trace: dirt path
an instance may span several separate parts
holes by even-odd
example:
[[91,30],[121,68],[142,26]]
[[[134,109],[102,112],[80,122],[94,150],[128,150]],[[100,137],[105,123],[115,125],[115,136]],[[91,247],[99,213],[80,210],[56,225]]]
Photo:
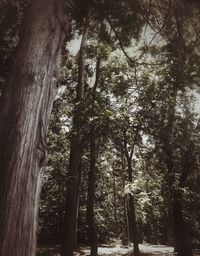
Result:
[[143,253],[147,253],[155,255],[176,255],[172,252],[174,252],[174,248],[169,246],[161,245],[157,245],[145,244],[141,244],[140,246],[139,244],[140,251]]
[[[153,255],[162,255],[171,256],[176,254],[173,254],[174,248],[172,247],[161,245],[139,244],[139,248],[141,252],[141,253]],[[101,255],[113,255],[117,256],[121,255],[125,255],[131,252],[132,250],[132,248],[123,248],[119,246],[113,247],[99,247],[98,250],[98,254]],[[84,253],[87,255],[89,255],[89,249],[83,249]]]

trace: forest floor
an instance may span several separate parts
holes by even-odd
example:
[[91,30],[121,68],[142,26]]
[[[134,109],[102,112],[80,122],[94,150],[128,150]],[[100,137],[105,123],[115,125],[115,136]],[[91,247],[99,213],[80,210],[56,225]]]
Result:
[[[162,245],[142,244],[138,245],[142,255],[143,256],[173,256],[177,255],[173,253],[174,249],[173,247]],[[118,244],[114,246],[107,245],[103,245],[99,247],[98,248],[98,255],[105,256],[127,256],[131,254],[132,250],[132,248],[127,246],[122,246]],[[59,252],[60,248],[59,245],[56,249],[56,247],[52,248],[48,247],[38,249],[38,251],[37,256],[60,256]],[[74,253],[75,256],[88,256],[90,251],[88,247],[81,247],[80,250]],[[195,251],[193,256],[200,256],[200,251]]]
[[[172,247],[161,245],[142,244],[139,245],[140,252],[144,255],[148,256],[152,255],[160,255],[171,256],[176,254],[173,254],[174,248]],[[128,255],[132,252],[132,248],[130,247],[125,247],[118,245],[115,247],[99,247],[98,250],[98,254],[101,255],[113,255],[117,256],[124,255]],[[89,255],[89,249],[83,249],[86,255]]]

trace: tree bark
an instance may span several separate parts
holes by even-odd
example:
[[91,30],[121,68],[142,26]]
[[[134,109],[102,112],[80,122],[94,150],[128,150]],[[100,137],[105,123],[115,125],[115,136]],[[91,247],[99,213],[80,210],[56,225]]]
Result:
[[116,180],[114,166],[113,169],[113,199],[114,213],[115,229],[115,233],[117,237],[118,235],[118,230],[117,215],[117,200],[116,185]]
[[130,242],[129,226],[128,210],[127,201],[127,197],[124,197],[123,203],[124,211],[124,217],[125,229],[123,231],[122,244],[124,245],[128,245],[129,240]]
[[[45,138],[51,111],[57,88],[62,46],[65,34],[69,29],[69,25],[63,12],[64,8],[64,1],[48,0],[32,0],[29,7],[25,18],[15,59],[7,84],[0,109],[0,121],[1,125],[0,130],[0,178],[1,182],[0,195],[0,255],[13,256],[34,256],[36,247],[36,220],[41,183],[41,175],[46,155],[46,149]],[[66,32],[62,31],[65,26]]]
[[[129,226],[128,209],[127,200],[127,196],[124,196],[123,201],[124,218],[124,225],[125,223],[124,228],[122,234],[122,244],[124,245],[128,245],[129,239],[130,241],[129,230]],[[124,155],[122,152],[121,159],[121,171],[123,175],[122,176],[122,190],[124,190],[125,186],[125,181],[126,177],[124,175],[126,170],[125,169],[125,160]]]
[[[140,255],[139,246],[138,235],[137,224],[136,220],[135,207],[134,196],[130,194],[129,197],[128,203],[129,211],[129,232],[131,236],[132,234],[132,241],[134,244],[134,254],[135,256],[139,256]],[[127,160],[128,168],[128,172],[129,182],[132,183],[133,181],[133,171],[132,167],[131,158],[128,158]]]
[[175,244],[175,251],[176,251],[178,256],[191,256],[193,255],[192,251],[192,247],[191,240],[189,236],[189,232],[187,230],[184,219],[182,209],[182,200],[180,191],[175,191],[173,194],[173,212],[174,224]]
[[128,227],[129,241],[133,243],[134,243],[133,234],[133,225],[131,212],[130,205],[130,198],[128,194],[127,199],[127,215],[128,223]]
[[175,180],[174,174],[175,176],[173,157],[171,149],[171,148],[168,144],[168,148],[165,152],[166,156],[166,164],[168,171],[168,179],[169,185],[172,189],[171,190],[172,212],[173,216],[174,234],[174,241],[175,245],[174,246],[178,256],[191,256],[193,255],[192,250],[191,241],[188,230],[187,230],[182,210],[182,199],[179,186],[178,188],[173,188]]
[[82,162],[81,160],[79,167],[78,180],[78,184],[77,188],[78,188],[77,194],[77,198],[76,200],[77,204],[76,211],[76,225],[75,232],[74,243],[74,247],[77,251],[79,247],[78,242],[78,236],[77,238],[78,232],[78,223],[79,213],[79,209],[80,193],[81,180],[82,172]]
[[96,180],[95,176],[96,170],[96,151],[95,132],[94,125],[91,125],[90,142],[90,167],[88,179],[88,198],[87,213],[88,231],[88,235],[91,248],[90,255],[93,256],[97,256],[97,250],[98,246],[97,241],[97,235],[95,225],[95,216],[94,212],[95,196],[95,186]]
[[65,221],[64,228],[63,244],[61,254],[63,256],[73,256],[73,253],[75,241],[77,222],[77,215],[78,209],[77,211],[78,191],[79,191],[78,187],[80,175],[79,174],[82,152],[83,148],[81,131],[82,127],[82,110],[81,105],[84,94],[85,76],[85,59],[89,26],[88,21],[86,21],[79,54],[79,68],[78,81],[76,89],[76,102],[74,112],[73,125],[72,129],[71,142],[70,157],[69,162],[68,185],[66,199]]
[[[87,212],[88,234],[90,244],[91,248],[90,255],[93,256],[97,256],[98,250],[98,241],[96,229],[95,224],[95,215],[94,210],[95,206],[96,174],[96,146],[95,125],[96,124],[92,123],[90,125],[90,168],[88,178],[88,193]],[[94,117],[95,114],[95,104],[94,106],[96,95],[96,90],[98,86],[100,77],[100,70],[101,60],[100,56],[97,56],[96,67],[96,73],[95,82],[91,92],[91,99],[92,101],[91,112]]]
[[187,229],[183,215],[182,208],[182,199],[180,191],[180,187],[186,182],[189,172],[190,166],[187,154],[185,156],[185,162],[182,168],[182,172],[180,180],[180,184],[178,188],[174,188],[176,170],[175,169],[173,149],[173,128],[175,119],[176,103],[177,98],[178,88],[175,84],[172,90],[171,95],[171,99],[170,103],[168,107],[168,115],[167,124],[165,128],[165,131],[161,137],[162,143],[163,141],[163,146],[164,158],[167,169],[167,175],[168,183],[170,187],[172,209],[174,230],[174,241],[175,245],[174,246],[178,256],[193,256],[190,237]]

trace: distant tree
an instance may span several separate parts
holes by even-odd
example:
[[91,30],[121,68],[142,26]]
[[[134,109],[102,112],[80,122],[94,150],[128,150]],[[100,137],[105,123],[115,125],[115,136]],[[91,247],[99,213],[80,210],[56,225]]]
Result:
[[72,128],[71,137],[71,145],[69,163],[68,183],[67,187],[66,204],[66,212],[65,216],[63,244],[62,252],[62,256],[69,255],[73,255],[73,251],[75,244],[76,231],[78,206],[78,196],[79,186],[78,188],[81,172],[80,166],[83,149],[83,137],[81,132],[83,124],[83,105],[85,85],[85,66],[86,50],[88,38],[89,28],[89,18],[87,17],[84,23],[84,30],[81,43],[79,54],[78,63],[78,79],[76,89],[75,107],[74,108]]

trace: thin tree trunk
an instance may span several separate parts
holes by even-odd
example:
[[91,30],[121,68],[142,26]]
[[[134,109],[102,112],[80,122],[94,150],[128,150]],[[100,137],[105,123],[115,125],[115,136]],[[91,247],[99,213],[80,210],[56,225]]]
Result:
[[97,240],[97,235],[95,225],[94,205],[95,203],[95,187],[96,179],[95,175],[96,171],[96,149],[95,134],[95,130],[93,125],[91,125],[90,144],[90,167],[88,179],[88,199],[87,212],[88,232],[89,240],[91,248],[90,255],[93,256],[97,256],[97,251],[98,247]]
[[79,209],[80,193],[81,180],[82,170],[82,161],[79,166],[78,181],[78,186],[77,197],[76,202],[77,200],[76,216],[76,228],[74,240],[74,248],[77,249],[78,249],[78,239],[77,235],[78,231],[78,223],[79,213]]
[[77,208],[78,192],[79,174],[82,152],[83,149],[81,133],[82,123],[82,111],[81,104],[83,97],[84,93],[85,75],[85,59],[89,26],[88,21],[86,21],[84,33],[82,37],[82,40],[79,55],[79,67],[78,82],[76,90],[76,102],[74,112],[73,125],[71,139],[71,146],[69,164],[68,183],[66,199],[66,203],[64,231],[63,244],[61,254],[63,256],[73,256],[74,245],[75,243],[74,239],[76,235],[77,219]]
[[0,178],[1,182],[0,195],[0,256],[34,256],[36,247],[36,220],[41,183],[41,174],[45,160],[46,154],[45,138],[53,102],[56,94],[61,56],[61,51],[65,33],[62,29],[65,27],[67,32],[69,28],[69,24],[64,24],[64,1],[48,0],[32,0],[26,16],[21,34],[16,56],[2,100],[2,104],[0,110],[0,121],[1,125],[0,130]]
[[130,205],[130,198],[128,194],[127,199],[127,213],[128,227],[129,241],[133,243],[134,243],[133,234],[133,225],[131,212]]
[[[134,254],[135,256],[139,256],[140,255],[139,246],[138,235],[137,224],[136,220],[135,207],[134,196],[130,194],[129,197],[129,201],[128,201],[130,216],[129,222],[130,234],[132,231],[132,235],[134,246]],[[133,181],[133,173],[131,159],[127,159],[128,169],[129,182],[132,183]]]
[[[129,232],[129,224],[128,213],[127,196],[124,196],[123,201],[124,218],[124,222],[125,226],[122,233],[122,241],[123,245],[128,245],[129,239],[130,241]],[[125,180],[126,178],[124,176],[126,169],[125,171],[126,167],[125,169],[125,162],[124,155],[122,152],[121,157],[121,164],[122,180],[122,190],[124,190],[125,186]]]
[[132,228],[133,232],[133,236],[134,250],[134,255],[136,256],[140,255],[139,248],[138,243],[139,245],[138,237],[137,224],[136,222],[135,209],[134,196],[133,195],[129,195],[129,203],[131,219]]
[[129,225],[128,210],[127,202],[127,198],[125,195],[123,203],[124,205],[124,215],[125,229],[123,233],[122,242],[124,245],[128,245],[129,239],[130,241],[129,229]]
[[115,234],[118,235],[118,230],[117,226],[118,228],[117,221],[117,203],[116,188],[116,184],[115,171],[113,167],[113,191],[114,207],[114,217],[115,225],[114,223],[115,227]]
[[[95,205],[95,198],[96,178],[96,145],[95,128],[95,124],[91,123],[90,126],[90,167],[88,179],[88,192],[87,213],[88,231],[88,235],[91,248],[90,255],[93,256],[97,256],[98,250],[98,241],[96,229],[95,224],[95,215],[94,211]],[[96,68],[96,76],[94,85],[91,93],[92,101],[92,114],[94,115],[94,106],[96,95],[96,90],[98,86],[100,77],[100,69],[101,59],[98,55],[97,57]]]

